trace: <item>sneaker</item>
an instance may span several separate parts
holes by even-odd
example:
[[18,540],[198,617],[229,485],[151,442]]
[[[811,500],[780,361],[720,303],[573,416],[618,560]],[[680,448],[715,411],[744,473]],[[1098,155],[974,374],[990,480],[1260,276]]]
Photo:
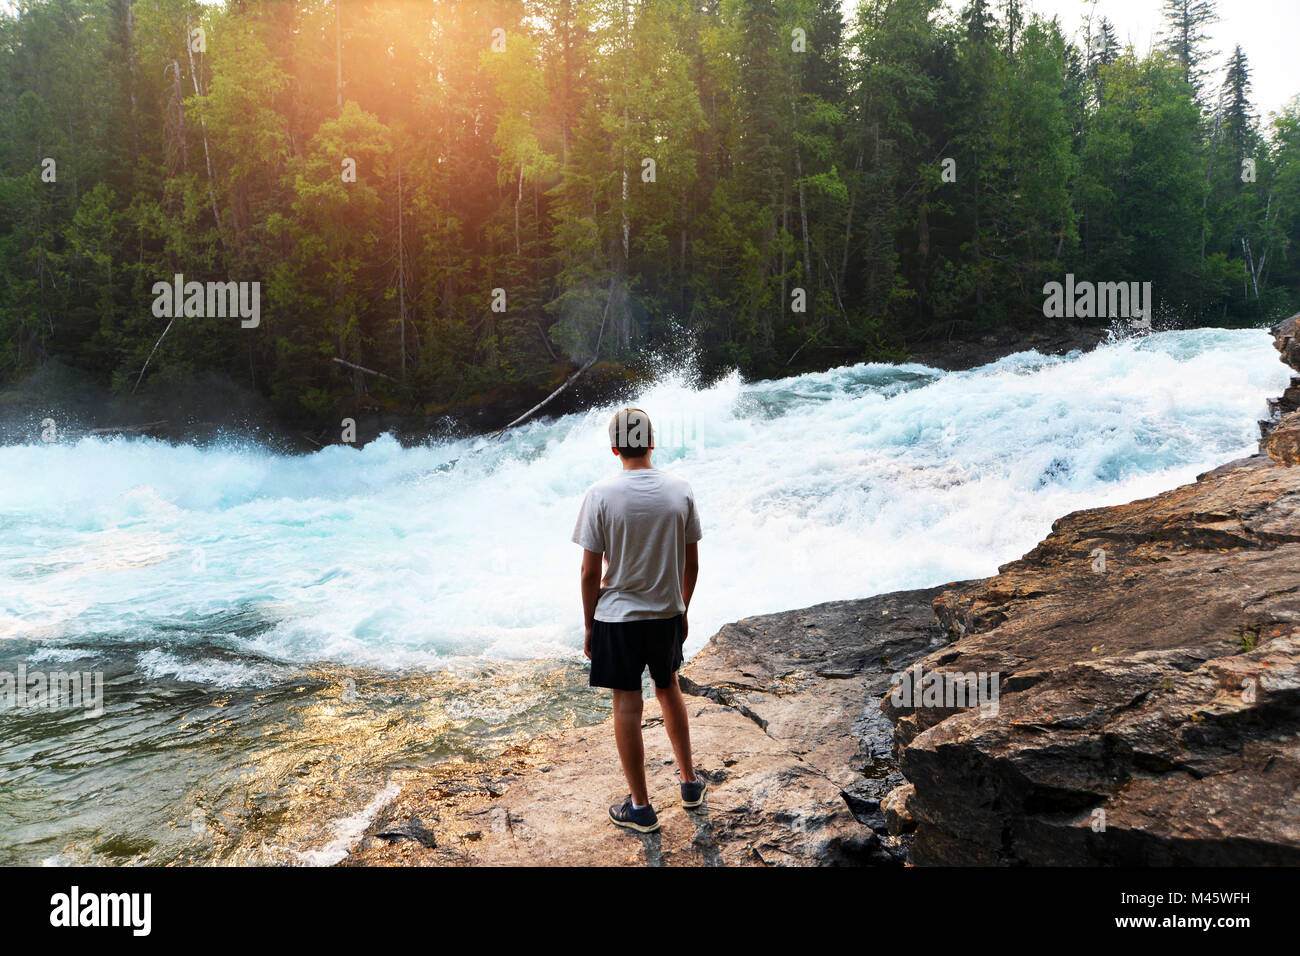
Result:
[[680,788],[683,807],[690,808],[697,807],[703,802],[703,798],[707,788],[707,782],[698,769],[695,773],[695,780],[689,783],[680,782]]
[[609,818],[616,825],[640,832],[647,833],[658,830],[661,826],[652,805],[641,808],[634,808],[630,794],[621,805],[613,805],[609,807]]

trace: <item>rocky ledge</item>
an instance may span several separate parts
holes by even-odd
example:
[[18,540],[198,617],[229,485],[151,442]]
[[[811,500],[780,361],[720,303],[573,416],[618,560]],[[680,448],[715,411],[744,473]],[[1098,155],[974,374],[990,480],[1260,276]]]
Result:
[[646,701],[644,731],[650,793],[663,827],[645,836],[612,827],[604,810],[626,794],[609,721],[535,739],[485,763],[452,763],[434,769],[382,811],[343,865],[774,865],[898,864],[906,858],[906,839],[888,834],[880,798],[903,782],[892,759],[892,731],[877,703],[900,671],[944,641],[931,607],[941,589],[894,593],[743,620],[723,627],[679,673],[687,698],[696,764],[705,768],[710,787],[700,811],[681,809],[672,757],[655,700]]
[[[912,858],[917,864],[1300,864],[1300,469],[1297,465],[1297,383],[1295,378],[1264,428],[1263,453],[1219,467],[1185,486],[1122,506],[1076,512],[1056,521],[1048,539],[990,579],[950,587],[934,603],[949,644],[917,662],[923,675],[994,674],[1000,688],[996,708],[925,706],[902,695],[917,681],[912,675],[883,700],[907,785],[889,796],[900,828],[915,828]],[[1284,360],[1298,370],[1297,317],[1272,330]]]
[[[609,723],[541,736],[486,763],[452,763],[433,769],[383,810],[342,865],[822,865],[849,864],[1300,864],[1300,466],[1300,379],[1294,379],[1263,427],[1262,453],[1215,469],[1188,485],[1128,505],[1077,512],[1057,520],[1048,539],[994,577],[757,617],[726,626],[683,668],[695,754],[711,785],[703,810],[687,813],[679,805],[671,755],[654,700],[646,702],[646,760],[662,831],[642,836],[610,827],[603,809],[626,793]],[[933,678],[985,678],[969,687],[997,688],[993,701],[931,699],[920,691]],[[1284,360],[1300,372],[1297,316],[1273,331]]]

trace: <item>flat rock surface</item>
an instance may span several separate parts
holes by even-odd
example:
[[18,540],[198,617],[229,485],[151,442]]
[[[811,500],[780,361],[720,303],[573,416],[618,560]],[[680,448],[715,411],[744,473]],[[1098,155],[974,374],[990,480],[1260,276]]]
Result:
[[610,721],[539,737],[486,763],[450,763],[430,770],[382,811],[343,865],[574,865],[657,866],[897,864],[906,856],[906,840],[888,834],[879,802],[901,779],[893,765],[890,729],[873,697],[890,686],[896,673],[944,640],[931,609],[938,588],[890,594],[743,620],[720,630],[682,670],[696,762],[710,783],[703,808],[687,812],[680,805],[675,766],[655,700],[646,701],[644,727],[649,788],[662,825],[659,832],[643,836],[611,825],[606,808],[626,794]]

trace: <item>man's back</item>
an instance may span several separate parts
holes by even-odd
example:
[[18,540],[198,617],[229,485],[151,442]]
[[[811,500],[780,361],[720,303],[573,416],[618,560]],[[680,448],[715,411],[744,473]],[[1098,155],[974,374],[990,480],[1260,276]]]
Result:
[[653,468],[628,469],[596,483],[587,491],[572,539],[586,550],[605,554],[608,561],[596,610],[596,620],[614,622],[672,617],[685,611],[682,588],[687,546],[701,539],[701,527],[691,488],[687,481]]
[[679,769],[683,808],[700,806],[707,784],[694,770],[686,708],[677,679],[689,630],[687,614],[699,572],[698,546],[702,530],[689,483],[654,469],[650,461],[655,442],[649,416],[640,408],[625,408],[613,415],[608,428],[611,451],[621,459],[622,473],[594,484],[584,498],[572,539],[584,548],[580,578],[584,618],[584,652],[591,662],[588,684],[612,690],[616,745],[630,791],[624,802],[608,807],[609,820],[616,825],[648,834],[661,826],[649,798],[641,730],[643,674],[648,667]]

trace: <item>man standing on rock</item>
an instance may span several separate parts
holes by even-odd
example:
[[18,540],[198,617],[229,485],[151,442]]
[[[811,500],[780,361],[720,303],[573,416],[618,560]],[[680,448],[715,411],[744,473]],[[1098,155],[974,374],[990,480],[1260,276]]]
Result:
[[647,791],[642,733],[642,674],[648,665],[678,766],[683,807],[700,806],[707,785],[693,768],[687,712],[677,680],[687,628],[687,611],[698,574],[698,541],[703,534],[689,483],[652,467],[653,433],[648,415],[639,408],[624,408],[609,423],[610,450],[621,459],[622,471],[593,485],[586,493],[571,540],[584,548],[580,580],[585,622],[585,654],[591,661],[590,686],[612,688],[616,746],[630,792],[624,803],[608,808],[612,823],[641,832],[653,832],[661,826]]

